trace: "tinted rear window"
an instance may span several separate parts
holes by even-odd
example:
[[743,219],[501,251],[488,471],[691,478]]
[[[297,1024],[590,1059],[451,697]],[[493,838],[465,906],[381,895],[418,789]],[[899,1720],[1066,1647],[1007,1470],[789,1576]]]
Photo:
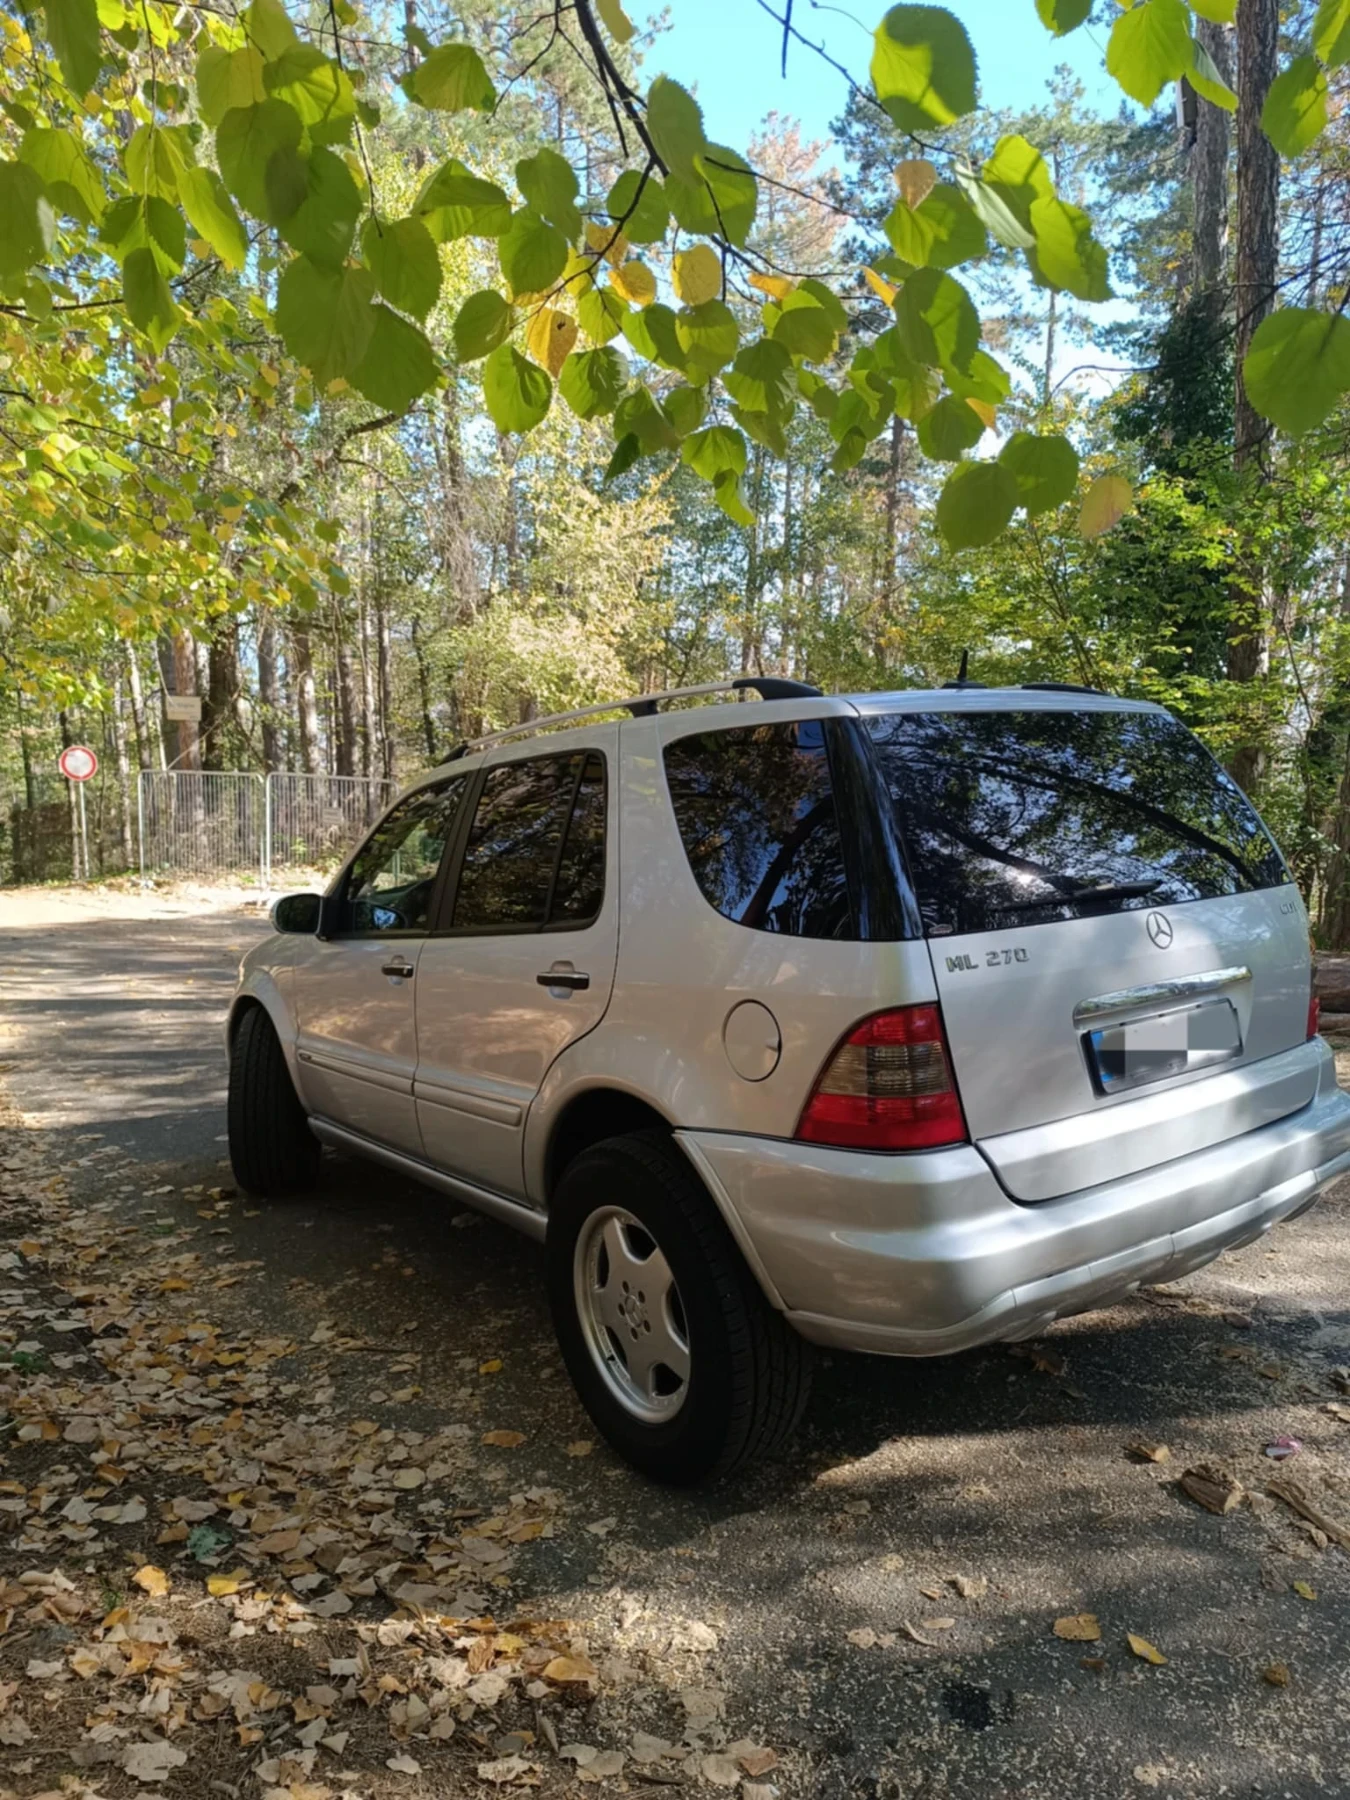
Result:
[[797,937],[847,939],[854,935],[853,917],[824,732],[819,721],[708,732],[676,740],[665,748],[666,776],[682,841],[693,873],[706,899],[724,916],[750,928]]
[[889,714],[868,720],[879,765],[898,814],[920,910],[931,935],[972,933],[1211,898],[1281,885],[1289,878],[1280,854],[1252,807],[1201,743],[1174,719],[1155,713],[1052,711]]

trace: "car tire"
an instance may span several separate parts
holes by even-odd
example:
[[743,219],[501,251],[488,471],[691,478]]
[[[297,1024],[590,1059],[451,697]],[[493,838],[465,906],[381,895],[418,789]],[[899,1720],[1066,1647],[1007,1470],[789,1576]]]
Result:
[[232,1168],[238,1185],[252,1196],[280,1198],[304,1192],[317,1183],[322,1147],[309,1129],[307,1118],[299,1102],[277,1033],[263,1007],[251,1005],[240,1022],[231,1048],[227,1110],[228,1141]]
[[569,1373],[591,1417],[614,1448],[639,1470],[662,1483],[684,1486],[723,1477],[783,1447],[800,1419],[809,1391],[812,1350],[767,1302],[719,1213],[680,1148],[661,1132],[644,1132],[606,1140],[582,1152],[563,1172],[549,1211],[546,1270],[555,1328]]

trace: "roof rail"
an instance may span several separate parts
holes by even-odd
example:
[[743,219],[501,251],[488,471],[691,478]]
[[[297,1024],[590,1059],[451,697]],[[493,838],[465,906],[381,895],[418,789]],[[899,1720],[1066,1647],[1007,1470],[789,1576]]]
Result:
[[558,727],[625,710],[634,718],[656,716],[664,703],[727,693],[756,692],[763,701],[823,697],[823,691],[811,685],[779,677],[741,677],[734,680],[687,687],[597,704],[589,707],[542,717],[507,729],[463,742],[450,751],[446,760],[452,761],[472,752]]
[[1022,683],[1023,691],[1038,691],[1054,693],[1066,693],[1112,697],[1104,694],[1104,691],[1085,686],[1051,681]]

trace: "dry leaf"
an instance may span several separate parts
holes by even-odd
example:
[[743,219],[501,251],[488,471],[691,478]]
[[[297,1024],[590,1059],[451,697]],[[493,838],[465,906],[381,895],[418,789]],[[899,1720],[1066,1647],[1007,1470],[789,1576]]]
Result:
[[1314,1601],[1318,1598],[1316,1591],[1308,1582],[1299,1580],[1292,1583],[1293,1591],[1307,1601]]
[[393,1771],[415,1775],[421,1773],[421,1765],[413,1758],[405,1754],[400,1754],[386,1760],[385,1766]]
[[251,1584],[252,1578],[249,1571],[241,1568],[226,1574],[210,1574],[207,1579],[207,1592],[214,1597],[226,1597],[238,1593],[243,1585]]
[[594,1442],[590,1440],[576,1440],[566,1445],[566,1455],[576,1458],[588,1456],[594,1451]]
[[870,1628],[859,1628],[847,1632],[847,1640],[856,1647],[866,1650],[875,1647],[877,1642],[877,1633]]
[[485,1445],[504,1448],[514,1448],[526,1442],[526,1434],[512,1430],[493,1430],[484,1434],[480,1441]]
[[777,1766],[779,1760],[776,1752],[766,1747],[743,1752],[738,1759],[742,1768],[747,1775],[754,1778],[767,1773]]
[[1105,475],[1098,478],[1091,486],[1084,500],[1080,514],[1079,527],[1081,535],[1089,539],[1101,536],[1113,529],[1134,505],[1133,488],[1123,476]]
[[170,1586],[168,1577],[163,1570],[153,1565],[144,1565],[134,1575],[132,1579],[146,1593],[155,1597],[162,1597],[168,1594]]
[[951,1578],[951,1583],[956,1589],[961,1598],[968,1600],[976,1600],[984,1597],[988,1590],[989,1585],[988,1578],[984,1576],[968,1576],[958,1575]]
[[928,159],[906,159],[897,164],[893,172],[895,182],[899,193],[911,210],[920,206],[937,185],[939,176],[937,168]]
[[598,1678],[598,1670],[590,1658],[579,1652],[553,1658],[542,1671],[543,1679],[559,1684],[567,1684],[593,1681]]
[[1167,1665],[1168,1658],[1146,1639],[1131,1633],[1127,1633],[1127,1642],[1133,1654],[1137,1657],[1155,1666]]
[[1290,1672],[1286,1664],[1278,1661],[1267,1666],[1263,1671],[1263,1679],[1270,1685],[1281,1688],[1289,1686],[1290,1681]]
[[940,1617],[924,1618],[919,1622],[924,1629],[938,1632],[950,1630],[955,1627],[956,1621],[953,1617]]
[[478,1373],[483,1374],[495,1374],[500,1372],[504,1366],[501,1358],[492,1358],[480,1364]]
[[1077,1615],[1068,1615],[1055,1619],[1053,1626],[1054,1634],[1063,1640],[1077,1642],[1096,1642],[1102,1637],[1098,1616],[1085,1612]]
[[1126,1453],[1133,1461],[1160,1464],[1170,1460],[1170,1448],[1165,1444],[1152,1444],[1145,1442],[1135,1442],[1126,1447]]

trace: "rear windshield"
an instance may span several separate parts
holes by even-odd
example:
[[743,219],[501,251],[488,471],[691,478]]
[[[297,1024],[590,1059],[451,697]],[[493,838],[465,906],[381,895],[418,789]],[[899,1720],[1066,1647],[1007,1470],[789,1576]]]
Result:
[[867,720],[884,779],[897,811],[921,914],[930,936],[975,933],[1219,897],[1281,885],[1290,879],[1279,852],[1253,808],[1200,742],[1173,718],[1154,713],[1029,711],[881,715]]

